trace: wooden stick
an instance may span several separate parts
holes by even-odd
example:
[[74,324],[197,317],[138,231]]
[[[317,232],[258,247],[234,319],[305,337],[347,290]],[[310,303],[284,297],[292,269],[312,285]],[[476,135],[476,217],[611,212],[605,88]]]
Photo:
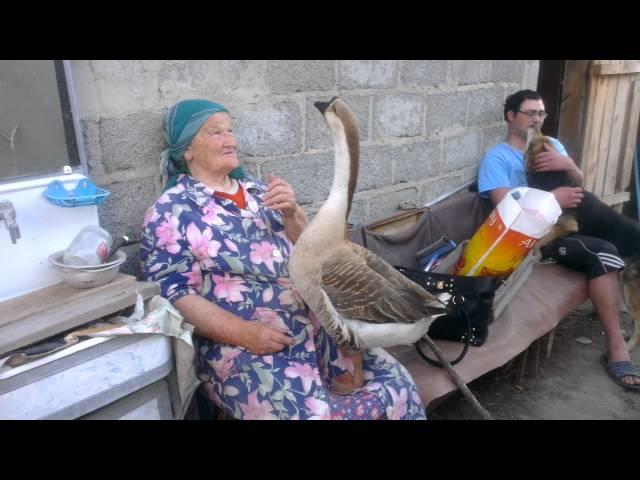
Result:
[[464,382],[453,368],[449,362],[444,356],[442,352],[432,339],[427,335],[425,334],[422,338],[433,351],[449,374],[453,381],[463,394],[471,403],[471,404],[484,420],[492,420],[494,419],[490,413],[480,404],[474,395],[469,389]]

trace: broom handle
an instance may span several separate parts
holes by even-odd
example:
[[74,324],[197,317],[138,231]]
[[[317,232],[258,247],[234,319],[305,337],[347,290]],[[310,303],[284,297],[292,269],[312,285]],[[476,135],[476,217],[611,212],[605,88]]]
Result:
[[484,420],[492,420],[494,419],[490,413],[480,404],[474,395],[469,389],[445,357],[440,349],[430,337],[425,334],[423,338],[427,344],[433,351],[449,374],[453,381],[463,394],[471,403],[474,408]]

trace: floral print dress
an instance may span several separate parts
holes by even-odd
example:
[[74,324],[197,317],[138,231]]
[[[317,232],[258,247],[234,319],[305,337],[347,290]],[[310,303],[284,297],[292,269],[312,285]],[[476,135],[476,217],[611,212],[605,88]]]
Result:
[[174,187],[166,191],[148,211],[144,218],[141,260],[145,279],[161,283],[161,295],[173,302],[186,295],[200,295],[222,308],[248,321],[258,321],[287,329],[295,340],[294,345],[274,354],[256,355],[239,346],[221,343],[196,335],[194,339],[196,350],[196,372],[211,400],[232,417],[243,419],[425,419],[425,410],[414,383],[406,369],[380,347],[364,352],[365,386],[350,396],[335,395],[326,388],[332,378],[354,368],[350,359],[344,356],[289,282],[288,262],[293,246],[285,233],[281,214],[260,205],[267,188],[263,183],[250,178],[239,182],[246,200],[246,209],[240,209],[233,201],[215,196],[213,190],[188,175],[182,175]]

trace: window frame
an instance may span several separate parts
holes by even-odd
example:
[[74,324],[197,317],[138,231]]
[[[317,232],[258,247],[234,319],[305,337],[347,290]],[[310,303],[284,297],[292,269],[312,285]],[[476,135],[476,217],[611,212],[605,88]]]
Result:
[[72,173],[86,174],[87,170],[86,152],[85,152],[77,106],[77,100],[70,60],[47,60],[53,62],[61,108],[63,127],[67,149],[67,162],[63,169],[52,167],[51,171],[35,174],[27,174],[4,178],[0,178],[0,185],[6,186],[10,184],[25,182],[29,185],[32,180],[44,179]]

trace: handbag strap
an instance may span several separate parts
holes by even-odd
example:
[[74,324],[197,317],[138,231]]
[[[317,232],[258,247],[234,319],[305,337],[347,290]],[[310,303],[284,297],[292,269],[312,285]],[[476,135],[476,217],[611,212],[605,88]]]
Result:
[[[467,335],[465,336],[465,340],[463,349],[456,359],[449,363],[453,366],[460,362],[466,355],[469,349],[470,345],[470,340],[472,331],[471,322],[470,318],[467,313],[464,309],[457,310],[463,315],[466,320],[467,326]],[[444,365],[440,361],[429,358],[422,350],[420,346],[420,339],[414,345],[417,352],[423,360],[432,365],[443,369]]]

